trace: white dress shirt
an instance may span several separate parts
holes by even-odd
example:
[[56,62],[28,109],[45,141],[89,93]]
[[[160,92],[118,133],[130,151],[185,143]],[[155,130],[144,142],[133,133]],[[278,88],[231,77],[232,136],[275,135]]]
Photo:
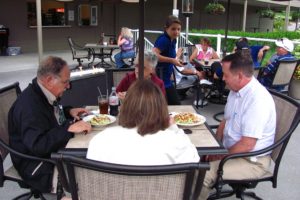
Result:
[[273,144],[274,140],[276,124],[276,114],[275,105],[272,97],[268,91],[252,76],[252,80],[245,86],[237,92],[230,91],[225,108],[224,118],[226,122],[224,130],[223,144],[227,149],[229,148],[240,140],[242,136],[249,137],[257,139],[256,145],[252,151],[259,150]]
[[137,133],[137,128],[132,128],[130,129],[119,126],[108,128],[100,132],[90,141],[87,156],[88,159],[118,164],[135,165],[161,165],[181,163],[199,162],[199,156],[195,147],[191,142],[187,135],[175,125],[173,125],[164,131],[160,131],[154,134],[149,134],[142,136]]

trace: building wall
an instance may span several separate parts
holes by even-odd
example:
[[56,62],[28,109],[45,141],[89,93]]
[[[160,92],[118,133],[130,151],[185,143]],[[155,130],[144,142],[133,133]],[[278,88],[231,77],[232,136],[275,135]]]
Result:
[[[69,49],[66,37],[71,36],[75,42],[81,45],[98,41],[101,32],[111,35],[118,35],[121,26],[126,26],[134,29],[138,28],[139,22],[139,8],[138,4],[119,3],[102,2],[98,1],[75,0],[73,3],[66,3],[69,10],[74,10],[74,18],[76,19],[68,24],[72,27],[48,28],[43,28],[43,43],[45,51],[58,50],[64,50]],[[22,47],[22,52],[37,52],[37,35],[36,28],[29,28],[27,25],[27,11],[26,2],[30,0],[0,0],[0,24],[2,24],[10,29],[9,46],[18,46]],[[145,6],[145,29],[158,30],[162,30],[167,16],[172,14],[173,4],[173,0],[148,0]],[[190,18],[190,29],[196,28],[199,29],[225,29],[226,15],[215,16],[204,13],[204,7],[210,0],[203,0],[201,1],[195,1],[195,6],[194,13]],[[86,4],[90,2],[91,5],[98,5],[98,26],[78,26],[77,16],[78,12],[78,5],[82,3]],[[240,30],[242,26],[243,5],[233,4],[230,15],[229,26],[229,30]],[[180,18],[182,21],[182,29],[185,30],[185,17],[180,14]],[[178,1],[178,9],[181,10],[181,1]],[[253,11],[249,6],[249,17]],[[153,40],[156,38],[150,38]]]

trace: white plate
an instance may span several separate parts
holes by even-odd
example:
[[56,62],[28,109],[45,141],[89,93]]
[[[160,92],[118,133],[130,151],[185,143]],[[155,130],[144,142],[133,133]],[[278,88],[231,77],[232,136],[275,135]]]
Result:
[[[194,113],[190,113],[199,118],[199,122],[193,123],[184,123],[176,122],[177,125],[182,126],[188,127],[191,126],[195,126],[203,124],[206,122],[206,118],[204,116]],[[177,113],[171,112],[173,113],[169,113],[174,117],[178,114],[179,114],[181,113]]]
[[[108,115],[104,115],[107,116],[110,120],[110,122],[106,124],[100,125],[91,125],[94,127],[102,127],[113,123],[117,120],[116,119],[114,116]],[[89,115],[83,118],[82,120],[86,122],[90,122],[91,121],[93,117],[98,116],[94,114],[91,115]]]

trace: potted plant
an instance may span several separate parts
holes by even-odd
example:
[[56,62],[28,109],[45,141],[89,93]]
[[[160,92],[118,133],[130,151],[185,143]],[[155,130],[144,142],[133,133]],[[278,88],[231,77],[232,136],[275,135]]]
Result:
[[215,2],[211,3],[209,3],[205,8],[205,12],[209,13],[210,14],[216,15],[220,15],[225,13],[225,9],[223,5],[219,3]]
[[260,17],[265,18],[267,18],[274,19],[275,13],[274,11],[268,8],[269,9],[264,9],[259,11]]
[[300,64],[299,64],[295,71],[295,72],[292,78],[289,86],[288,95],[295,99],[296,99],[300,100]]

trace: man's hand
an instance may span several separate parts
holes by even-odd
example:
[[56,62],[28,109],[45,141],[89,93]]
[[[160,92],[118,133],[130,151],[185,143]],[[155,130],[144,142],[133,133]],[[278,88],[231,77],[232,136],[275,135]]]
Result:
[[81,115],[86,113],[87,115],[89,112],[89,111],[83,108],[74,108],[69,111],[69,112],[71,116],[77,120],[80,120],[80,115]]
[[83,121],[81,121],[83,120],[79,121],[69,126],[68,131],[71,132],[76,133],[80,133],[84,132],[85,134],[91,132],[91,124]]

